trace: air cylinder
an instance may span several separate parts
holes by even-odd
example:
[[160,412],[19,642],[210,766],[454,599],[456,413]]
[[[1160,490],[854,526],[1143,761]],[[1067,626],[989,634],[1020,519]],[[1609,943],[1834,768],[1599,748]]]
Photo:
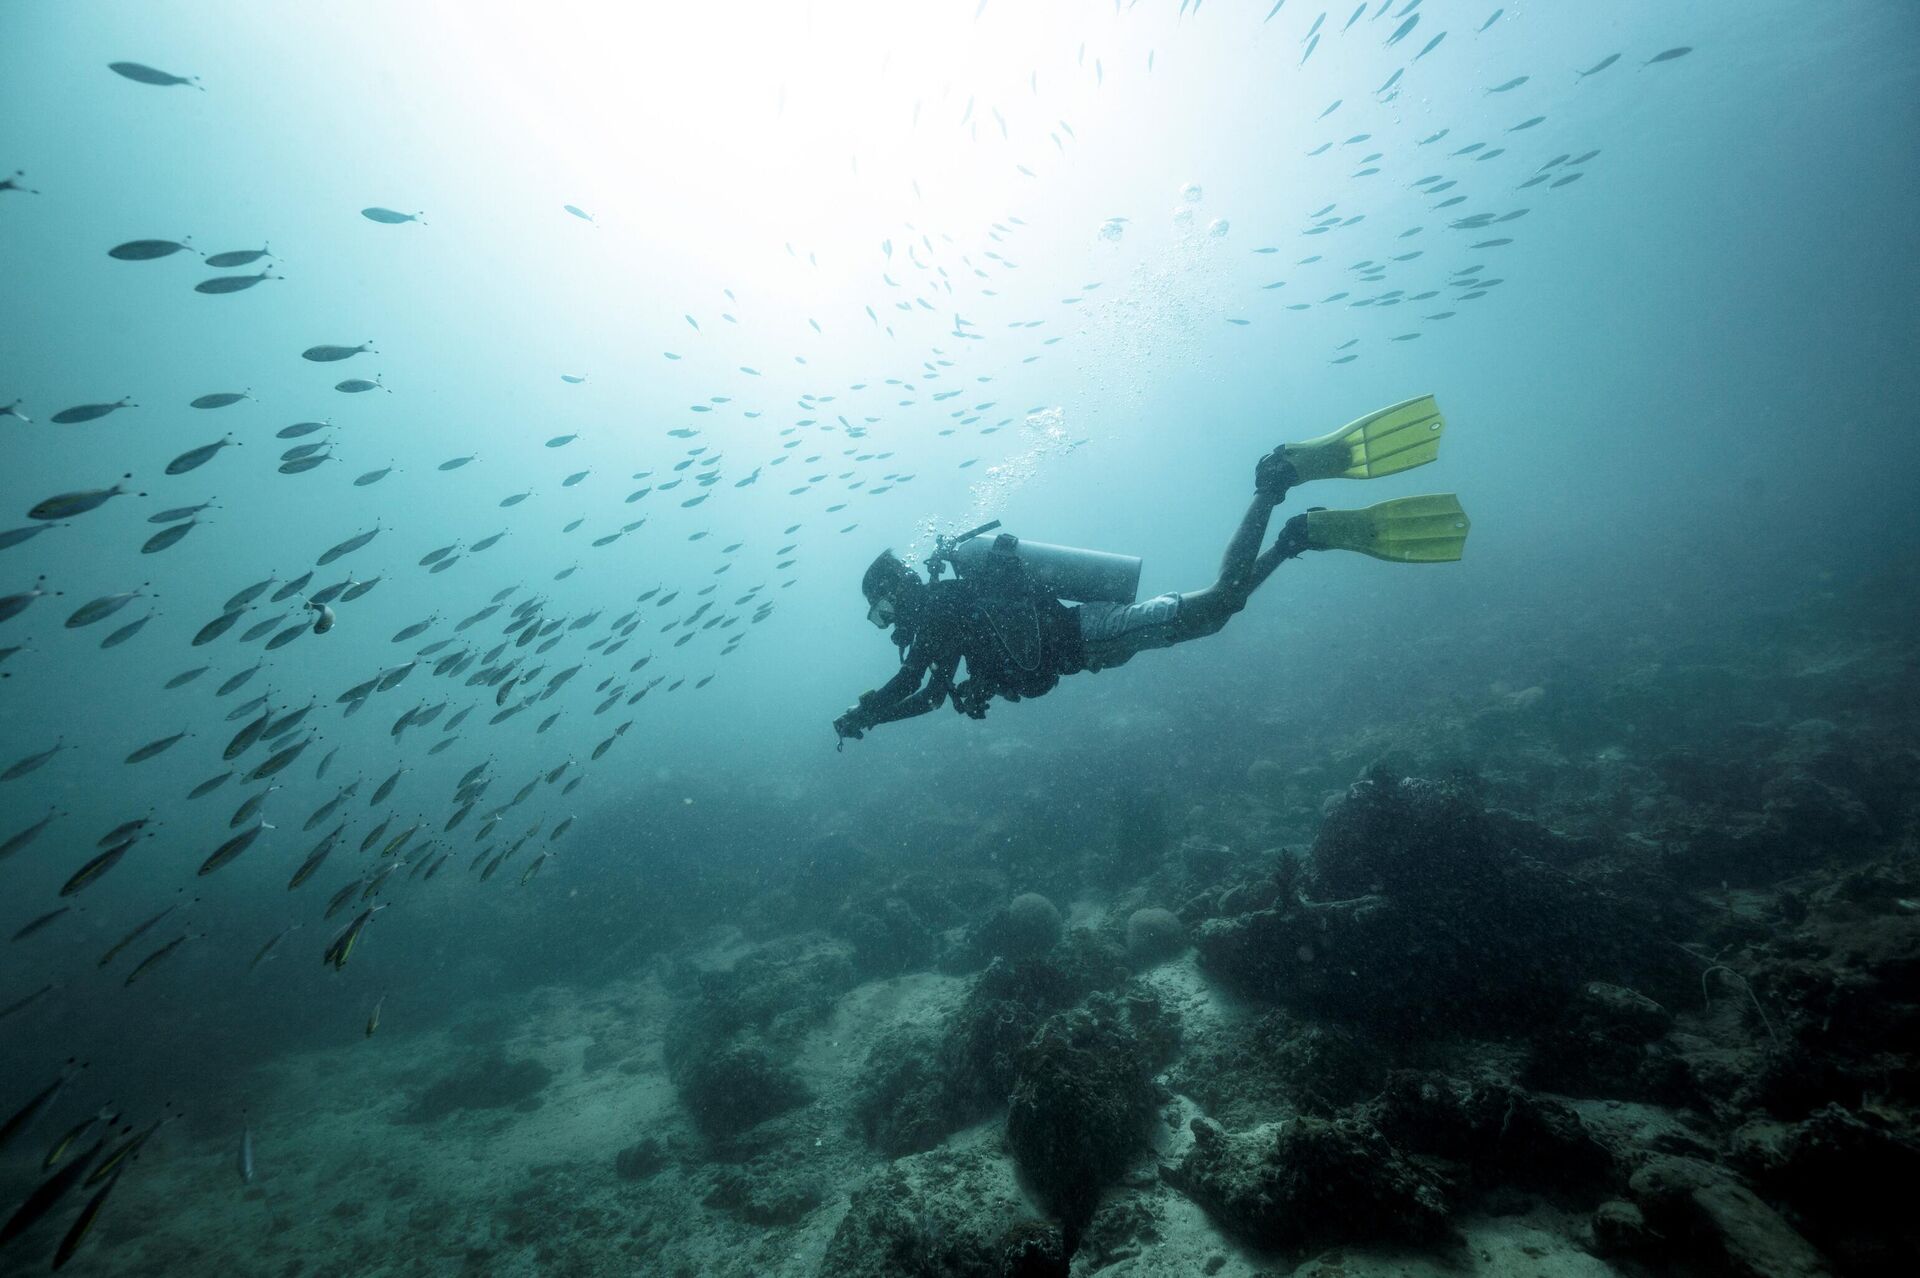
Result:
[[1075,602],[1111,602],[1130,605],[1136,599],[1142,560],[1137,557],[1023,540],[1007,533],[989,540],[983,536],[960,544],[951,553],[952,562],[963,576],[989,569],[987,556],[1009,552],[1019,559],[1031,579],[1059,599]]

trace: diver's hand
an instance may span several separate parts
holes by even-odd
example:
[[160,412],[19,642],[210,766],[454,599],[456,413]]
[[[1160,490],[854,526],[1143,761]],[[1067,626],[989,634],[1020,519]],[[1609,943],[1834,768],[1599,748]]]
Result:
[[833,726],[838,738],[843,740],[849,738],[857,740],[862,739],[864,735],[864,729],[856,723],[855,718],[857,707],[852,709],[833,721]]

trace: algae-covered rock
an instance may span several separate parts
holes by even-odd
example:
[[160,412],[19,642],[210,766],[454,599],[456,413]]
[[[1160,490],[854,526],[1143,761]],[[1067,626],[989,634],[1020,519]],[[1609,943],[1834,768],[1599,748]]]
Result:
[[887,896],[881,899],[844,907],[835,920],[835,931],[853,945],[855,967],[865,977],[892,976],[931,964],[939,947],[937,933],[909,902],[897,896]]
[[1165,1206],[1167,1200],[1157,1186],[1149,1186],[1145,1191],[1118,1189],[1107,1196],[1082,1234],[1074,1258],[1084,1263],[1090,1272],[1096,1272],[1109,1266],[1140,1255],[1164,1238]]
[[1129,975],[1117,951],[1086,930],[1076,929],[1045,955],[997,960],[977,977],[955,1013],[937,1030],[904,1030],[883,1036],[871,1051],[856,1086],[855,1123],[873,1147],[892,1156],[927,1149],[945,1135],[1004,1106],[1014,1084],[1016,1055],[1048,1016],[1075,1005],[1092,992],[1120,988]]
[[1656,1100],[1675,1104],[1689,1099],[1691,1090],[1685,1065],[1671,1045],[1662,1042],[1674,1024],[1673,1013],[1657,1002],[1625,987],[1597,981],[1587,983],[1568,1004],[1557,1021],[1540,1033],[1524,1077],[1527,1084],[1567,1095]]
[[955,975],[978,971],[997,959],[1020,961],[1045,955],[1061,942],[1064,928],[1059,910],[1044,896],[1030,891],[1016,896],[1004,905],[988,909],[964,930],[962,938],[941,956],[940,968]]
[[837,999],[855,980],[848,945],[816,934],[805,934],[762,947],[723,971],[684,971],[680,977],[688,988],[663,1040],[663,1056],[682,1103],[701,1131],[711,1139],[728,1139],[808,1101],[808,1095],[796,1076],[784,1064],[807,1030],[828,1015]]
[[1226,1026],[1189,1044],[1169,1072],[1169,1083],[1230,1129],[1249,1127],[1302,1112],[1326,1113],[1376,1094],[1387,1073],[1383,1049],[1340,1025],[1305,1021],[1279,1010]]
[[1046,1222],[1031,1220],[1016,1223],[1001,1239],[998,1274],[1003,1278],[1068,1278],[1071,1252],[1061,1229]]
[[744,1028],[794,1037],[829,1014],[839,996],[854,985],[855,973],[851,946],[814,932],[786,938],[760,947],[726,969],[717,971],[685,970],[678,974],[685,996],[666,1041],[669,1058],[677,1047],[723,1040]]
[[702,1201],[705,1206],[730,1213],[751,1224],[764,1228],[795,1225],[822,1203],[823,1196],[820,1184],[811,1177],[793,1174],[772,1160],[757,1160],[744,1167],[722,1167],[715,1172],[712,1184]]
[[1910,1272],[1920,1252],[1920,1218],[1911,1210],[1914,1186],[1920,1185],[1920,1142],[1890,1118],[1870,1111],[1853,1111],[1836,1104],[1821,1108],[1799,1124],[1753,1123],[1734,1135],[1735,1156],[1759,1188],[1791,1208],[1801,1229],[1852,1273],[1888,1276]]
[[1292,892],[1265,908],[1202,924],[1195,936],[1204,970],[1243,994],[1274,1001],[1310,1015],[1363,1024],[1403,1036],[1523,1028],[1547,1021],[1583,982],[1599,979],[1661,994],[1684,989],[1692,976],[1654,909],[1582,882],[1534,855],[1559,852],[1559,837],[1514,816],[1484,811],[1466,786],[1375,776],[1356,784],[1327,817],[1303,874],[1289,879]]
[[940,1031],[918,1027],[898,1027],[878,1037],[857,1082],[853,1110],[853,1126],[872,1148],[891,1158],[930,1149],[961,1122],[956,1087],[942,1060]]
[[453,1072],[433,1083],[403,1111],[398,1121],[409,1123],[431,1123],[458,1111],[537,1106],[539,1095],[553,1077],[552,1070],[529,1058],[508,1058],[503,1052],[496,1050],[475,1055]]
[[1632,1176],[1629,1187],[1649,1226],[1665,1239],[1675,1252],[1714,1272],[1745,1278],[1821,1278],[1830,1273],[1822,1256],[1792,1226],[1726,1169],[1697,1159],[1665,1156],[1654,1158]]
[[1449,1211],[1440,1183],[1397,1150],[1374,1126],[1355,1116],[1331,1120],[1305,1117],[1231,1136],[1209,1119],[1192,1120],[1193,1146],[1177,1168],[1168,1169],[1168,1178],[1198,1203],[1225,1228],[1255,1246],[1270,1249],[1293,1249],[1362,1241],[1439,1242],[1450,1238]]
[[681,1102],[700,1131],[711,1139],[735,1136],[766,1120],[807,1103],[810,1097],[798,1077],[763,1048],[741,1042],[683,1062],[676,1079]]
[[1172,1035],[1157,1001],[1145,995],[1124,1000],[1094,994],[1085,1005],[1050,1017],[1017,1053],[1015,1082],[1007,1120],[1008,1145],[1040,1199],[1061,1221],[1071,1244],[1091,1219],[1103,1187],[1115,1179],[1144,1144],[1158,1094],[1152,1079],[1172,1045]]
[[1589,1224],[1595,1254],[1604,1257],[1630,1256],[1650,1249],[1655,1240],[1640,1209],[1630,1202],[1616,1199],[1603,1202],[1593,1211]]
[[1574,1107],[1556,1098],[1532,1094],[1510,1083],[1487,1081],[1470,1082],[1441,1074],[1404,1071],[1393,1074],[1379,1096],[1358,1110],[1396,1146],[1410,1154],[1455,1165],[1461,1186],[1482,1189],[1510,1185],[1589,1198],[1618,1186],[1620,1171],[1610,1150],[1592,1133]]
[[1021,1228],[1037,1214],[1014,1178],[1013,1165],[977,1130],[940,1149],[899,1159],[872,1175],[852,1193],[848,1208],[828,1245],[818,1278],[1005,1278],[1009,1247],[1028,1235]]

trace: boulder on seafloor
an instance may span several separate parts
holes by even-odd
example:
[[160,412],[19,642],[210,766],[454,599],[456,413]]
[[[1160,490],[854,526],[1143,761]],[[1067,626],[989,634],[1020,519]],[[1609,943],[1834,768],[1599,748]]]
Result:
[[940,1275],[944,1278],[1026,1278],[1030,1272],[1053,1278],[1046,1270],[1007,1270],[1009,1255],[1022,1264],[1030,1263],[1024,1240],[1036,1214],[1015,1179],[1012,1164],[975,1134],[939,1149],[894,1160],[854,1189],[845,1214],[827,1246],[817,1278],[899,1278],[903,1275]]
[[845,906],[834,919],[834,931],[852,944],[856,969],[865,977],[887,977],[932,964],[938,950],[938,934],[907,900],[890,895]]
[[1910,1126],[1887,1115],[1833,1104],[1824,1107],[1796,1125],[1755,1121],[1734,1133],[1733,1158],[1760,1189],[1790,1208],[1800,1229],[1851,1273],[1871,1276],[1908,1274],[1920,1252],[1920,1218],[1910,1209],[1915,1185],[1920,1185],[1920,1147]]
[[1119,1176],[1131,1158],[1144,1147],[1159,1093],[1153,1078],[1177,1046],[1178,1030],[1155,997],[1142,993],[1122,998],[1096,993],[1082,1006],[1049,1017],[1016,1055],[1014,1084],[1007,1120],[1008,1144],[1036,1195],[1061,1222],[1070,1247],[1091,1219],[1104,1187]]
[[1377,1094],[1387,1071],[1387,1051],[1338,1024],[1304,1022],[1283,1010],[1272,1010],[1256,1017],[1210,1028],[1194,1035],[1168,1073],[1170,1086],[1200,1103],[1205,1112],[1231,1129],[1245,1128],[1300,1112],[1327,1113]]
[[[917,871],[898,875],[849,894],[832,915],[831,931],[851,943],[855,968],[863,977],[884,977],[957,961],[948,946],[945,933],[966,923],[990,899],[998,899],[1003,891],[996,877],[977,870],[943,872]],[[970,967],[984,966],[989,956],[982,955]]]
[[540,1093],[553,1078],[553,1071],[529,1058],[509,1058],[501,1051],[495,1050],[478,1053],[427,1088],[403,1111],[397,1121],[408,1123],[430,1123],[462,1110],[538,1107]]
[[1432,1243],[1450,1239],[1449,1209],[1441,1183],[1393,1147],[1379,1130],[1360,1117],[1329,1119],[1304,1117],[1231,1135],[1210,1119],[1192,1119],[1193,1146],[1178,1166],[1163,1169],[1163,1174],[1230,1232],[1259,1248],[1293,1250],[1352,1242]]
[[664,1040],[663,1053],[668,1072],[691,1119],[709,1140],[737,1137],[758,1124],[807,1102],[809,1096],[795,1074],[783,1064],[808,1029],[828,1015],[836,999],[854,980],[849,946],[816,934],[806,934],[764,946],[722,971],[682,971],[677,977],[686,988]]
[[1899,828],[1916,794],[1916,754],[1911,742],[1871,730],[1843,729],[1827,719],[1806,719],[1785,728],[1769,727],[1752,731],[1744,758],[1736,749],[1711,756],[1677,751],[1659,761],[1669,790],[1689,806],[1662,835],[1668,871],[1678,880],[1693,887],[1765,884],[1818,867],[1862,859],[1883,844],[1885,831]]
[[1539,1035],[1523,1078],[1528,1085],[1571,1096],[1651,1100],[1678,1104],[1691,1098],[1689,1078],[1684,1062],[1665,1040],[1675,1021],[1669,1009],[1640,993],[1605,981],[1587,982],[1554,1022]]
[[1649,1228],[1664,1240],[1663,1255],[1692,1261],[1710,1272],[1745,1278],[1825,1278],[1829,1271],[1823,1257],[1792,1226],[1729,1171],[1717,1165],[1692,1158],[1663,1156],[1650,1160],[1631,1177],[1630,1190]]
[[1271,906],[1202,924],[1195,937],[1204,970],[1240,993],[1276,1002],[1305,1013],[1410,1035],[1527,1028],[1549,1019],[1583,982],[1600,978],[1663,995],[1686,988],[1692,978],[1686,955],[1667,943],[1669,928],[1655,907],[1582,881],[1532,855],[1557,851],[1559,836],[1514,816],[1483,810],[1465,785],[1373,776],[1355,785],[1329,815],[1304,865],[1285,860],[1276,872],[1283,889]]
[[884,1036],[871,1051],[855,1087],[854,1123],[873,1147],[891,1156],[926,1150],[947,1134],[994,1112],[1013,1090],[1016,1055],[1048,1016],[1073,1006],[1094,991],[1118,989],[1129,977],[1118,951],[1085,929],[1075,929],[1044,955],[995,960],[974,982],[957,1010],[938,1029],[902,1029]]
[[1065,927],[1058,908],[1045,896],[1028,891],[990,909],[975,920],[941,956],[940,968],[954,975],[978,971],[997,958],[1015,961],[1043,956],[1061,942]]
[[1594,1253],[1602,1257],[1630,1257],[1650,1250],[1656,1242],[1647,1225],[1644,1215],[1637,1206],[1627,1201],[1612,1199],[1604,1202],[1594,1209],[1589,1221]]
[[1429,1166],[1447,1165],[1450,1180],[1463,1191],[1481,1191],[1510,1186],[1588,1201],[1619,1186],[1622,1171],[1610,1150],[1567,1102],[1499,1081],[1468,1081],[1433,1072],[1400,1071],[1392,1074],[1378,1096],[1349,1112],[1363,1115],[1399,1149],[1428,1161]]
[[701,1200],[704,1206],[729,1213],[752,1225],[768,1228],[797,1224],[824,1201],[821,1184],[803,1171],[796,1175],[789,1160],[762,1158],[740,1167],[724,1166],[714,1170],[711,1187]]
[[736,1042],[682,1062],[676,1080],[681,1102],[700,1131],[711,1139],[737,1136],[760,1123],[809,1102],[810,1096],[798,1077],[761,1046]]
[[1060,938],[1063,926],[1059,911],[1049,899],[1037,893],[1027,892],[1014,897],[1008,904],[1004,938],[1005,952],[1012,955],[1036,954],[1051,948]]

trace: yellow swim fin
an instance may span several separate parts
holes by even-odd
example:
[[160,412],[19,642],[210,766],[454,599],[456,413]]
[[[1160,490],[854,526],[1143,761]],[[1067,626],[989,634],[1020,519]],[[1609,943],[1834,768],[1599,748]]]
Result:
[[1306,514],[1307,546],[1311,549],[1345,549],[1390,561],[1416,563],[1458,561],[1462,556],[1470,523],[1455,494],[1448,493],[1406,497],[1387,501],[1359,510],[1311,510]]
[[1285,456],[1298,474],[1298,482],[1331,478],[1370,479],[1392,474],[1431,462],[1436,458],[1445,423],[1433,397],[1428,394],[1378,410],[1320,438],[1284,445]]

